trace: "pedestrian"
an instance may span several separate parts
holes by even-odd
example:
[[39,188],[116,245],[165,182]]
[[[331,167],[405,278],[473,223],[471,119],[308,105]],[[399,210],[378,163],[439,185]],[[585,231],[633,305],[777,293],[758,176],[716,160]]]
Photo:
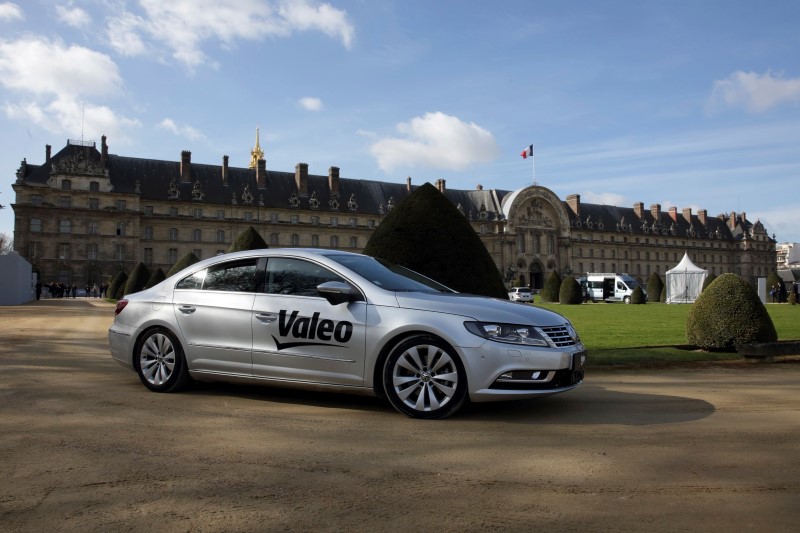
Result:
[[37,280],[35,287],[36,300],[40,300],[42,292],[42,284],[41,282]]

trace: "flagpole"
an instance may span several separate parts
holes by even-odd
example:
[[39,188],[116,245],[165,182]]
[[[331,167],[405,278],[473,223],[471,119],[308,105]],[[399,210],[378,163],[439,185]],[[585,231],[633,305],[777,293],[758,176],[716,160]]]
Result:
[[537,185],[536,179],[535,168],[535,146],[532,152],[532,158],[531,156],[532,164],[532,185],[535,186]]

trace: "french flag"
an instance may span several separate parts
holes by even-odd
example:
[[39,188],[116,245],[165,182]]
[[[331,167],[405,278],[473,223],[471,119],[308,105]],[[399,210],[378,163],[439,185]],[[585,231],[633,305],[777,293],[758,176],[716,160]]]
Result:
[[534,148],[532,144],[527,147],[521,152],[521,156],[525,159],[529,156],[533,156],[534,154]]

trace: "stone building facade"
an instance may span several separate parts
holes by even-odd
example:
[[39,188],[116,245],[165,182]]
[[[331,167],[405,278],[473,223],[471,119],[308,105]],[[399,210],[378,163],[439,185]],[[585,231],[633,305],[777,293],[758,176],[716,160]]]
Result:
[[[192,163],[190,151],[183,151],[175,162],[110,155],[105,136],[98,151],[95,142],[70,141],[56,155],[46,145],[44,163],[36,166],[23,159],[14,182],[15,247],[45,282],[56,281],[83,286],[106,281],[121,269],[130,272],[138,262],[166,271],[180,258],[191,251],[201,259],[224,252],[242,231],[252,225],[271,247],[322,247],[360,252],[383,217],[414,190],[410,177],[404,184],[341,178],[339,167],[329,167],[327,175],[310,175],[307,163],[297,163],[294,173],[269,170],[257,137],[249,167],[230,167],[228,155],[217,165]],[[578,194],[561,201],[550,189],[534,185],[514,191],[477,188],[470,190],[447,189],[444,179],[434,184],[468,218],[508,282],[521,282],[539,290],[550,271],[576,276],[584,272],[626,272],[645,281],[653,271],[663,276],[687,251],[694,262],[716,275],[732,271],[751,281],[775,269],[776,247],[760,222],[750,223],[743,212],[709,217],[705,210],[664,210],[656,203],[647,210],[640,201],[631,208],[582,203]]]

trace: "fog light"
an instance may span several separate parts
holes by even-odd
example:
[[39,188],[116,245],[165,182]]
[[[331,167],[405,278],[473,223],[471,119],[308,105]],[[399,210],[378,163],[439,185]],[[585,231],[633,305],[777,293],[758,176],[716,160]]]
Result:
[[513,379],[513,376],[512,372],[508,372],[501,374],[498,379],[506,379],[510,380]]
[[537,372],[533,372],[531,376],[531,379],[538,380],[541,376],[542,373],[539,371],[535,371]]

